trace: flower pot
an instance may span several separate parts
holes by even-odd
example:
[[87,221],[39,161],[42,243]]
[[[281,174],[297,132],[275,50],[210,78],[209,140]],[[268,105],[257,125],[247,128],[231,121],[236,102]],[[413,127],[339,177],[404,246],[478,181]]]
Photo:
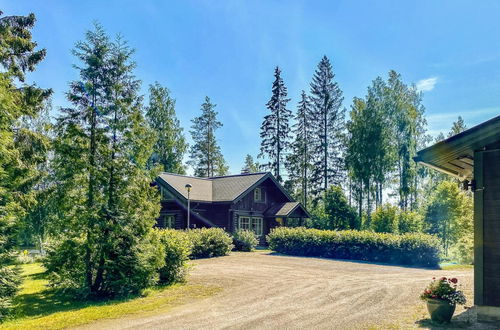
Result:
[[448,300],[434,299],[427,299],[427,308],[432,320],[433,321],[439,323],[449,323],[454,313],[456,306],[455,304],[450,304]]

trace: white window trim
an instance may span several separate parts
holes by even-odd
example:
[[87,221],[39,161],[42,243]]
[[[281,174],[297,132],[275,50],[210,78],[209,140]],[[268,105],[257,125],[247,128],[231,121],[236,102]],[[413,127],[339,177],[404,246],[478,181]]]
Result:
[[[239,216],[238,219],[238,229],[243,229],[249,230],[254,232],[256,236],[262,236],[263,234],[263,225],[264,227],[263,218],[261,217],[243,216]],[[254,220],[258,220],[259,225],[258,229],[260,230],[256,231],[253,228],[253,222]],[[242,220],[244,219],[248,220],[248,226],[247,228],[243,228],[242,225]]]
[[[256,187],[258,188],[255,188],[253,193],[254,201],[254,202],[258,202],[261,203],[265,202],[265,197],[264,192],[261,187]],[[258,191],[259,199],[256,198],[256,197]]]
[[164,223],[165,227],[163,228],[170,229],[175,229],[175,218],[176,218],[175,214],[166,214],[162,217],[164,217]]

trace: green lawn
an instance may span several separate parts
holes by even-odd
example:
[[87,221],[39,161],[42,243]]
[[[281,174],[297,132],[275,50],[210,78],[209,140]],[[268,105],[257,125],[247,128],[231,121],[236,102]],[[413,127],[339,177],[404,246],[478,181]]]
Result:
[[119,300],[97,301],[89,301],[75,300],[71,296],[61,294],[47,287],[47,281],[43,267],[39,264],[28,264],[22,266],[24,281],[20,292],[15,301],[16,306],[13,315],[9,320],[0,325],[0,329],[58,329],[85,324],[99,319],[114,318],[126,315],[163,312],[175,306],[189,302],[196,299],[208,297],[215,294],[221,290],[220,288],[200,285],[179,284],[161,288],[148,289],[143,297],[139,297]]

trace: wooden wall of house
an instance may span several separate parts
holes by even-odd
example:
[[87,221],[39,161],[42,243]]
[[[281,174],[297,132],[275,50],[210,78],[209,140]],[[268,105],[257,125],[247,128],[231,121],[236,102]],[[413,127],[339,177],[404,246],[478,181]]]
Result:
[[[206,203],[192,202],[190,207],[193,212],[201,215],[210,220],[220,227],[225,228],[229,227],[229,217],[228,212],[229,208],[229,204],[216,204]],[[175,229],[184,229],[187,225],[187,211],[175,201],[163,201],[160,213],[161,215],[168,214],[175,214]],[[196,227],[196,228],[207,227],[206,223],[195,216],[197,215],[192,213],[190,219],[191,228]]]
[[259,212],[263,213],[265,211],[274,204],[278,203],[289,202],[288,198],[269,180],[266,180],[258,187],[262,189],[263,196],[265,196],[264,202],[255,202],[254,197],[253,190],[244,197],[239,201],[233,205],[233,209],[236,210]]
[[489,306],[500,306],[500,151],[486,151],[482,153],[482,180],[483,178],[482,187],[476,187],[482,189],[483,208],[482,213],[483,219],[483,276],[482,280],[483,292],[483,301],[482,305]]

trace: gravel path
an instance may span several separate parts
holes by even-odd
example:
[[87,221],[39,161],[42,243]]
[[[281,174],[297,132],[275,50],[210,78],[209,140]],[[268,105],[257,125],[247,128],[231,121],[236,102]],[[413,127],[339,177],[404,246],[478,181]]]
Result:
[[215,296],[177,307],[164,314],[102,321],[88,325],[88,329],[122,329],[126,328],[143,329],[330,329],[357,329],[375,325],[383,328],[388,324],[411,315],[418,304],[422,304],[417,296],[433,276],[451,276],[458,277],[464,285],[464,289],[470,293],[472,286],[472,270],[463,270],[445,271],[382,265],[367,263],[274,255],[266,252],[255,253],[234,253],[230,256],[196,261],[189,279],[190,283],[222,286],[223,290]]

